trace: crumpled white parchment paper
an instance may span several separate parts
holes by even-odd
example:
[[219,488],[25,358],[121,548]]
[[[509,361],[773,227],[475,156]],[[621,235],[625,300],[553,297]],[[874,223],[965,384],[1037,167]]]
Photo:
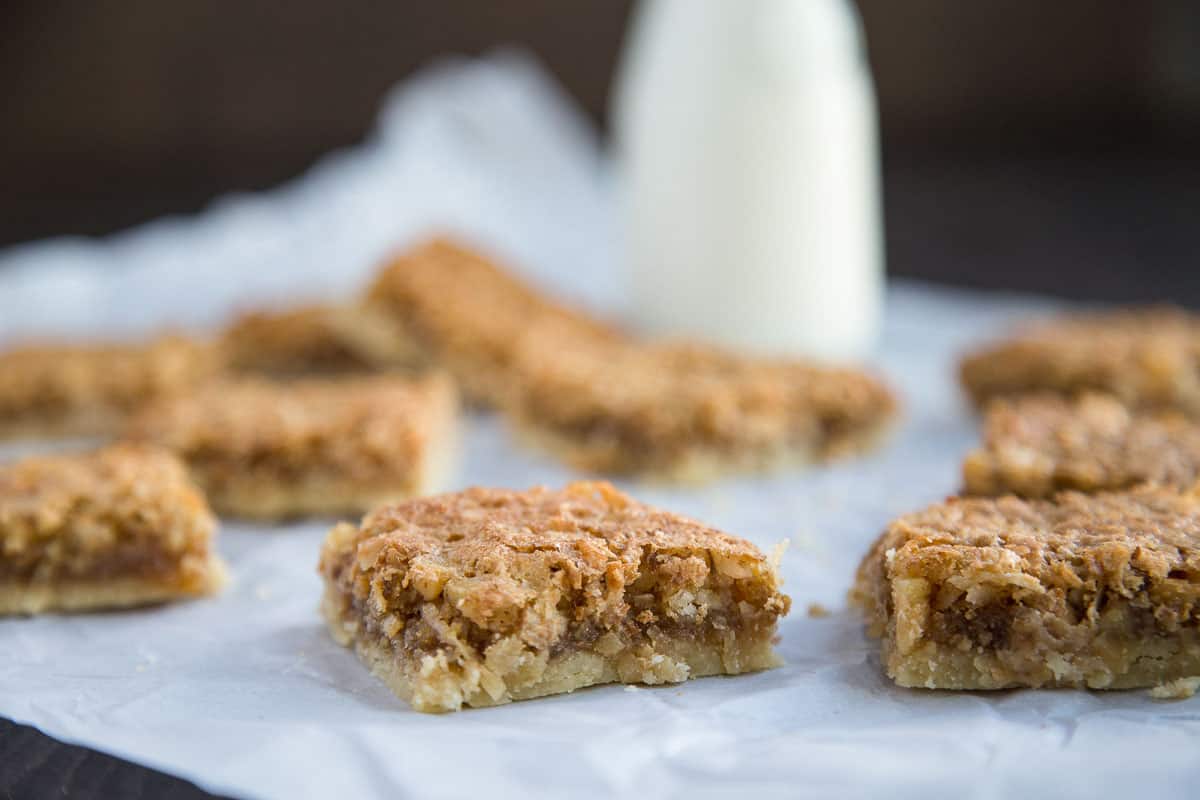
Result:
[[[1200,778],[1200,700],[1157,703],[1143,693],[1007,692],[974,695],[901,691],[882,676],[874,649],[843,600],[859,558],[888,519],[955,491],[959,458],[978,436],[954,385],[953,362],[959,352],[1048,303],[900,284],[891,288],[879,366],[906,398],[906,420],[885,449],[867,458],[822,470],[729,481],[704,489],[628,486],[638,497],[696,517],[769,547],[790,538],[782,569],[796,608],[781,628],[786,667],[755,675],[656,688],[602,687],[559,697],[444,716],[414,714],[329,638],[318,615],[317,549],[327,523],[258,528],[226,522],[219,541],[235,580],[218,599],[122,613],[0,620],[0,713],[52,734],[182,775],[212,790],[254,798],[403,797],[727,797],[859,797],[1158,796],[1194,792]],[[0,342],[47,334],[128,336],[162,327],[209,328],[239,308],[351,293],[364,282],[385,252],[436,228],[460,231],[508,258],[548,289],[612,313],[622,310],[609,203],[597,141],[561,93],[523,56],[505,53],[477,62],[449,62],[425,73],[389,97],[374,135],[353,151],[335,154],[291,184],[261,195],[226,198],[195,219],[167,219],[103,241],[60,240],[0,252]],[[552,461],[515,446],[496,419],[471,420],[456,486],[558,484],[573,476]],[[830,617],[809,619],[804,610],[813,601],[835,609]],[[14,456],[28,447],[7,446],[0,456]]]

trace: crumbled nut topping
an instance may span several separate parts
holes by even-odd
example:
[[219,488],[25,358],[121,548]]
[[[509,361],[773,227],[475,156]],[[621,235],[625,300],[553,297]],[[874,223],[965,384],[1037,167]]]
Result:
[[[431,626],[454,626],[454,638],[478,643],[481,650],[496,635],[516,634],[525,645],[541,651],[584,640],[603,648],[606,631],[625,638],[652,625],[770,628],[789,609],[789,598],[779,593],[775,569],[752,544],[693,521],[634,501],[607,483],[580,482],[559,490],[540,488],[522,492],[481,489],[415,500],[374,511],[359,527],[343,524],[332,531],[322,551],[320,571],[365,616],[378,622],[395,616],[401,629],[419,617]],[[448,612],[439,619],[431,604]],[[421,648],[421,641],[412,641],[409,649]]]

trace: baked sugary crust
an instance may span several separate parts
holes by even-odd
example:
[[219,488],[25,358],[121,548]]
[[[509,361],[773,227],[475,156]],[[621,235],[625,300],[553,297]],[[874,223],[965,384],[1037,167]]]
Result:
[[129,445],[115,445],[89,454],[40,457],[0,466],[0,614],[129,606],[213,593],[224,583],[225,569],[214,551],[215,522],[201,494],[188,482],[184,467],[174,457],[158,449]]
[[314,305],[278,312],[252,312],[239,317],[223,332],[220,343],[223,359],[232,371],[287,378],[294,377],[355,374],[411,366],[419,359],[417,354],[397,346],[398,339],[387,334],[379,335],[380,321],[366,310],[351,306]]
[[1073,400],[1054,395],[1030,396],[1010,401],[994,400],[987,412],[984,431],[984,446],[968,455],[963,468],[965,493],[979,495],[1015,494],[1026,497],[1046,497],[1066,488],[1089,492],[1124,489],[1146,481],[1186,488],[1200,478],[1200,424],[1180,415],[1151,415],[1132,412],[1113,397],[1093,394]]
[[1089,495],[1065,491],[1052,500],[955,498],[892,522],[862,563],[852,599],[866,610],[871,635],[882,637],[886,671],[900,686],[945,689],[999,689],[1011,687],[1070,687],[1112,689],[1152,686],[1200,674],[1200,500],[1195,493],[1157,487],[1143,487],[1124,492]]
[[780,593],[776,569],[752,544],[685,518],[638,503],[606,483],[579,482],[560,490],[540,488],[522,492],[480,489],[412,501],[372,512],[359,527],[342,523],[331,532],[322,549],[320,571],[327,585],[323,609],[334,637],[357,653],[394,691],[420,711],[444,711],[559,693],[604,682],[651,683],[676,682],[703,675],[739,673],[777,665],[771,646],[778,618],[787,613],[791,601]]
[[283,384],[251,379],[211,384],[188,396],[171,398],[147,407],[132,420],[127,433],[131,439],[156,442],[180,454],[218,512],[250,518],[271,519],[307,515],[358,514],[385,500],[398,500],[427,491],[438,479],[453,443],[457,410],[455,387],[446,376],[433,375],[417,380],[386,376],[339,379],[312,379]]
[[86,347],[51,344],[28,345],[0,353],[0,437],[81,436],[114,434],[128,415],[143,402],[189,389],[214,376],[220,364],[212,345],[168,335],[149,344],[111,344]]
[[385,268],[368,294],[367,305],[393,318],[404,333],[436,361],[445,364],[473,398],[502,409],[527,440],[544,447],[580,469],[609,473],[632,474],[676,480],[706,480],[727,472],[758,471],[783,463],[806,463],[866,449],[877,442],[896,415],[896,399],[881,382],[864,373],[800,362],[739,357],[712,347],[681,343],[657,344],[636,341],[580,313],[552,302],[479,255],[442,239],[399,257]]
[[961,382],[976,405],[983,408],[992,398],[1037,392],[1049,392],[1070,395],[1091,391],[1110,393],[1131,407],[1146,410],[1173,410],[1200,417],[1200,319],[1171,307],[1129,309],[1065,317],[1029,327],[1008,339],[966,357],[960,367]]

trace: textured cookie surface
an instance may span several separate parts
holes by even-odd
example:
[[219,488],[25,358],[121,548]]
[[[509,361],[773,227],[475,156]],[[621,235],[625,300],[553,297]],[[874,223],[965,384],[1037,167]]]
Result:
[[320,570],[326,582],[324,610],[334,638],[352,647],[382,680],[420,711],[443,711],[566,692],[601,682],[658,683],[762,669],[778,663],[771,646],[777,619],[788,611],[789,599],[781,594],[774,566],[749,542],[637,502],[605,483],[574,483],[561,490],[535,489],[521,492],[479,489],[411,501],[372,512],[359,527],[343,523],[331,532],[322,551]]
[[1067,491],[1050,500],[955,498],[892,522],[862,563],[853,597],[867,612],[870,633],[882,638],[885,669],[901,686],[952,689],[997,689],[1017,686],[1111,688],[1153,686],[1200,674],[1200,502],[1193,492],[1143,486],[1131,491],[1088,495]]
[[202,496],[188,480],[182,463],[162,450],[130,445],[115,445],[93,453],[40,457],[0,466],[0,614],[128,606],[211,593],[223,583],[224,569],[214,550],[215,522]]

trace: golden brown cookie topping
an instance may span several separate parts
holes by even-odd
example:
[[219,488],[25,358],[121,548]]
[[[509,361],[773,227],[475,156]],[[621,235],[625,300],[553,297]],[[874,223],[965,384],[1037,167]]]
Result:
[[580,482],[559,490],[540,488],[523,492],[481,489],[415,500],[371,513],[359,528],[343,524],[329,534],[319,566],[327,584],[326,611],[334,635],[352,644],[395,690],[422,710],[448,710],[465,704],[482,705],[570,690],[593,683],[677,681],[693,675],[760,669],[775,662],[769,648],[777,620],[791,603],[780,593],[774,568],[752,544],[674,514],[643,505],[605,483]]
[[883,637],[887,670],[901,685],[934,688],[1004,688],[1010,686],[1085,686],[1098,689],[1149,686],[1194,674],[1200,665],[1200,501],[1195,493],[1148,486],[1128,491],[1087,495],[1067,491],[1050,500],[955,498],[896,520],[879,539],[861,566],[853,599],[866,608],[872,634]]

